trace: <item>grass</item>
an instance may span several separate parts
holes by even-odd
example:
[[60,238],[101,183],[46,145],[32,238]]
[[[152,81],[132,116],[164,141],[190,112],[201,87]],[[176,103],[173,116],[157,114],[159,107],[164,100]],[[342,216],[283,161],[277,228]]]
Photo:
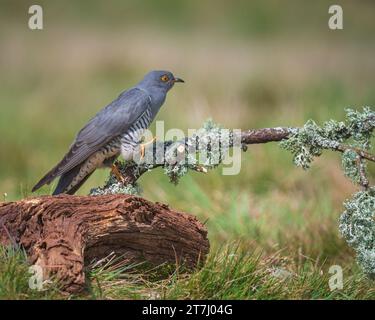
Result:
[[[41,32],[30,31],[25,20],[28,1],[3,3],[0,15],[0,83],[0,200],[14,201],[31,195],[30,190],[34,183],[62,157],[77,132],[89,118],[126,88],[134,84],[147,70],[159,68],[170,69],[187,82],[173,89],[157,118],[165,121],[165,128],[198,128],[209,117],[227,127],[244,129],[277,126],[300,126],[310,118],[320,122],[331,118],[343,119],[345,107],[375,106],[374,74],[375,64],[373,4],[369,2],[354,5],[349,1],[340,1],[344,7],[344,31],[332,31],[327,28],[328,8],[326,1],[315,1],[306,7],[295,0],[284,1],[282,8],[278,1],[241,1],[239,5],[194,1],[170,5],[168,1],[131,4],[125,1],[113,0],[113,6],[96,1],[85,11],[77,2],[62,5],[41,1],[45,15],[45,29]],[[242,156],[241,174],[234,176],[222,176],[220,168],[206,175],[190,173],[175,187],[159,169],[142,176],[140,181],[144,198],[166,203],[172,207],[195,215],[202,221],[206,221],[212,249],[204,268],[189,275],[179,268],[147,268],[142,272],[113,260],[104,267],[95,266],[90,275],[91,292],[79,297],[60,296],[57,287],[41,293],[28,289],[28,268],[24,252],[1,247],[0,272],[0,299],[69,298],[101,299],[106,298],[167,298],[326,299],[374,299],[374,284],[364,277],[355,262],[355,255],[338,233],[338,218],[343,209],[342,204],[356,189],[343,175],[338,154],[326,152],[308,172],[295,168],[290,155],[275,144],[252,146]],[[339,264],[344,270],[344,290],[331,292],[328,286],[328,268]],[[99,169],[78,193],[87,194],[92,187],[103,184],[108,172]],[[52,186],[41,190],[35,195],[51,193]],[[275,274],[291,274],[286,278],[275,278]],[[372,180],[375,172],[371,164],[370,170]]]
[[49,290],[39,291],[31,289],[29,285],[29,280],[33,273],[28,271],[30,266],[27,262],[27,257],[25,253],[22,249],[18,248],[0,246],[0,300],[7,299],[7,300],[20,299],[51,299],[61,297],[59,290],[58,284],[55,283]]
[[89,282],[89,291],[81,296],[62,296],[54,285],[50,285],[41,292],[30,289],[28,285],[28,267],[24,253],[10,248],[1,248],[0,270],[2,275],[0,279],[0,299],[57,299],[61,298],[98,299],[375,299],[375,289],[373,283],[361,273],[355,265],[347,266],[343,271],[344,286],[342,290],[329,290],[329,267],[326,263],[315,261],[301,254],[297,257],[285,256],[281,250],[270,255],[266,255],[260,252],[252,246],[233,242],[211,252],[203,268],[190,274],[183,271],[181,267],[163,266],[146,268],[141,265],[121,265],[121,258],[112,258],[100,266],[94,266],[88,274]]

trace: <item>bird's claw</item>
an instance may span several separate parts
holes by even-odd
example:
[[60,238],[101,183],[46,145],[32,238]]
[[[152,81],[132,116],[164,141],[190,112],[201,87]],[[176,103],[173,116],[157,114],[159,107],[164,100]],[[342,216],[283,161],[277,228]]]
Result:
[[112,173],[116,178],[117,180],[123,184],[125,184],[125,179],[121,173],[117,165],[115,163],[113,164],[112,165],[111,171]]

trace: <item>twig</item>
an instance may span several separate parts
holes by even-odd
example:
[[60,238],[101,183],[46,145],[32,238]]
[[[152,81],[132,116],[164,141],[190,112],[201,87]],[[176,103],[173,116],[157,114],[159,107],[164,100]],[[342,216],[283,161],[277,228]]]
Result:
[[241,132],[241,142],[248,145],[251,144],[257,144],[271,142],[277,142],[286,139],[291,133],[299,131],[297,128],[278,127],[276,128],[266,128],[249,130]]
[[372,154],[365,151],[361,149],[349,146],[343,144],[339,144],[336,148],[333,148],[333,150],[344,152],[348,150],[351,150],[358,154],[361,158],[374,162],[375,162],[375,155]]
[[357,163],[359,174],[359,183],[365,191],[366,190],[367,190],[369,186],[369,181],[366,175],[366,168],[365,163],[363,159],[359,154],[357,157]]

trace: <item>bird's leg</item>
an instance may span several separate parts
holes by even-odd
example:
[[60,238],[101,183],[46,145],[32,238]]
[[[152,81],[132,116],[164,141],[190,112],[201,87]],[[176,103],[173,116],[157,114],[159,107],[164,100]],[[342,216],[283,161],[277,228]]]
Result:
[[140,158],[142,161],[145,155],[145,147],[150,144],[154,143],[156,141],[156,137],[155,137],[149,141],[145,143],[140,144]]
[[125,183],[125,179],[121,173],[116,163],[113,163],[111,167],[111,173],[115,176],[117,180],[123,184]]

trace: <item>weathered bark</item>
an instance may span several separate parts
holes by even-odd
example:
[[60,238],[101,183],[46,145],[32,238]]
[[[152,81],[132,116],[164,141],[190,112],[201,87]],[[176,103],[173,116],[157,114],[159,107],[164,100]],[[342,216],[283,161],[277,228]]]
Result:
[[85,286],[85,267],[94,259],[102,259],[113,252],[120,256],[129,263],[135,262],[146,261],[152,264],[160,264],[166,262],[183,264],[191,268],[196,267],[199,263],[204,261],[209,249],[209,245],[206,228],[194,217],[185,213],[175,211],[163,204],[153,203],[142,198],[128,195],[88,196],[75,196],[62,195],[54,197],[49,196],[27,199],[18,202],[0,203],[0,244],[19,244],[26,250],[30,263],[39,265],[43,268],[44,276],[54,275],[62,285],[62,289],[67,292],[76,293],[82,291]]

